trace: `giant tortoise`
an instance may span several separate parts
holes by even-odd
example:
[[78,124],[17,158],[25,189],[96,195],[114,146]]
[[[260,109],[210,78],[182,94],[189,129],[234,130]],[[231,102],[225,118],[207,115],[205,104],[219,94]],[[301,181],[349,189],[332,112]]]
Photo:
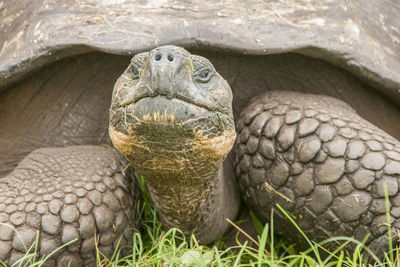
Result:
[[[400,130],[400,40],[399,2],[393,1],[262,1],[196,1],[185,3],[170,1],[88,1],[1,1],[0,109],[0,259],[8,265],[18,260],[38,237],[39,254],[46,255],[63,244],[76,239],[74,243],[59,251],[48,261],[48,265],[77,266],[94,263],[95,244],[105,254],[113,250],[117,243],[131,243],[129,230],[137,226],[136,206],[139,194],[129,172],[124,172],[127,161],[120,153],[100,145],[112,143],[145,178],[161,219],[166,227],[180,227],[187,235],[194,233],[202,243],[209,243],[224,234],[230,226],[225,218],[235,219],[242,199],[265,222],[277,204],[293,216],[303,231],[316,241],[333,236],[346,235],[362,239],[369,233],[368,245],[375,250],[386,245],[385,184],[390,201],[390,214],[394,231],[400,228],[400,198],[398,187],[400,171]],[[303,242],[281,211],[274,217],[279,231],[290,239]]]

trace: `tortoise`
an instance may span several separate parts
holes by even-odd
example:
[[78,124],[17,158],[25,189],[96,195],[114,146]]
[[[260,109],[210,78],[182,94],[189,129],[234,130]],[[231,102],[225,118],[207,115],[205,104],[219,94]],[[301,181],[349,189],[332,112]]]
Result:
[[[93,145],[109,144],[107,116],[111,97],[110,134],[115,145],[146,178],[160,216],[167,227],[180,226],[186,234],[194,232],[201,242],[210,243],[229,228],[224,217],[236,218],[241,198],[264,220],[268,220],[271,207],[277,203],[294,216],[304,231],[316,240],[339,234],[362,238],[368,231],[373,235],[368,244],[377,250],[388,241],[382,221],[385,217],[383,185],[387,183],[394,229],[398,228],[399,208],[398,186],[400,125],[399,96],[400,74],[397,2],[370,1],[367,5],[352,0],[339,5],[326,1],[293,2],[289,5],[278,1],[260,2],[232,1],[182,4],[171,1],[144,1],[137,3],[109,1],[62,4],[55,0],[50,3],[2,3],[2,47],[0,55],[0,113],[0,173],[0,259],[9,265],[21,257],[39,232],[39,251],[43,255],[75,238],[79,239],[48,260],[49,265],[86,265],[94,262],[94,245],[98,234],[100,251],[111,252],[118,241],[129,243],[130,228],[137,226],[135,208],[139,194],[129,172],[123,172],[127,162],[117,151]],[[189,172],[178,172],[183,182],[176,185],[168,169],[171,162],[177,162],[168,151],[151,156],[144,145],[135,151],[122,145],[120,140],[132,140],[131,132],[134,114],[150,124],[138,132],[154,126],[154,121],[163,121],[163,128],[151,128],[161,139],[154,148],[163,148],[170,139],[182,148],[184,138],[193,138],[193,132],[183,127],[181,131],[172,127],[198,111],[208,118],[194,128],[200,132],[196,144],[209,144],[208,140],[221,140],[223,146],[191,150],[191,161],[183,158],[180,167],[191,166],[207,173],[208,183],[183,176]],[[167,107],[175,113],[135,114],[132,108],[136,102],[132,92],[123,92],[129,87],[144,80],[151,81],[149,67],[157,55],[161,64],[181,64],[181,79],[177,82],[157,76],[159,93],[143,99],[143,110]],[[282,233],[301,242],[283,215],[278,212],[276,216]],[[182,86],[179,92],[169,93],[167,84],[182,85],[182,81],[205,90],[195,95]],[[208,190],[189,192],[187,203],[179,203],[180,195],[168,194],[163,190],[178,193],[190,185]],[[180,48],[164,44],[180,45],[200,56],[195,56]],[[172,187],[160,187],[159,177],[166,178],[161,182]],[[164,168],[144,168],[156,163]],[[111,88],[121,73],[113,94]],[[208,201],[210,196],[217,198],[211,205]],[[219,206],[215,203],[226,201],[230,203]],[[373,124],[361,119],[354,110]],[[206,164],[200,167],[200,155]],[[185,150],[174,147],[181,155]],[[155,178],[150,170],[159,172]],[[137,158],[134,153],[147,156]],[[209,217],[219,221],[210,223]],[[131,54],[138,54],[130,61]]]

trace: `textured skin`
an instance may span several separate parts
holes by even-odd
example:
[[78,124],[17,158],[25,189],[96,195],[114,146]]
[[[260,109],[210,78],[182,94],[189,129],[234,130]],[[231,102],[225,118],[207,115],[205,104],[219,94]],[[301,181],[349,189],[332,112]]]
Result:
[[90,145],[111,144],[107,133],[109,128],[104,122],[108,120],[108,111],[112,88],[116,80],[121,74],[129,62],[127,58],[98,53],[94,53],[66,59],[41,70],[0,94],[0,125],[7,125],[7,127],[0,127],[0,177],[7,175],[16,167],[21,160],[34,150],[43,147],[62,147],[74,145]]
[[[236,155],[236,172],[245,202],[264,219],[270,218],[270,209],[276,209],[276,202],[294,217],[301,228],[308,236],[317,241],[336,236],[353,236],[362,241],[367,233],[372,234],[367,243],[374,251],[385,250],[387,245],[384,186],[386,182],[390,199],[390,211],[393,229],[400,229],[400,195],[398,195],[398,186],[400,175],[400,142],[360,117],[346,104],[339,100],[324,96],[285,92],[269,92],[255,99],[242,113],[237,125],[238,136],[235,147]],[[300,234],[283,214],[278,212],[274,219],[279,231],[292,240],[303,240]]]
[[77,241],[58,252],[47,262],[48,266],[82,266],[95,263],[95,242],[102,253],[108,256],[122,236],[120,245],[127,245],[131,239],[129,229],[136,227],[136,215],[135,211],[138,196],[134,183],[121,172],[127,164],[126,160],[118,153],[108,148],[92,146],[74,146],[66,148],[46,148],[35,150],[22,161],[12,173],[0,180],[0,246],[0,259],[7,264],[11,264],[24,255],[35,240],[38,233],[39,237],[38,249],[40,256],[47,255],[60,246],[77,237]]

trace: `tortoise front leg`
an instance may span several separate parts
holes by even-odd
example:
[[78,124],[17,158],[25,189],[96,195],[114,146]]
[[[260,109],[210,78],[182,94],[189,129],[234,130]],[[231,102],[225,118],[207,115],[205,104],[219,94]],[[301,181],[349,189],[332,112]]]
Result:
[[[394,233],[400,228],[400,197],[398,193],[400,173],[400,143],[388,134],[360,117],[351,107],[339,100],[330,97],[290,92],[269,92],[255,100],[243,111],[237,124],[238,136],[236,144],[236,173],[245,200],[256,213],[264,219],[269,218],[271,209],[275,209],[278,204],[291,214],[302,229],[308,236],[317,241],[336,236],[353,236],[361,241],[368,233],[371,235],[367,242],[371,248],[377,252],[386,249],[388,244],[386,218],[384,186],[387,186],[390,203],[390,214]],[[279,212],[275,219],[278,230],[291,240],[302,240],[302,236],[287,219],[283,214]]]
[[[120,240],[120,247],[126,245],[131,239],[131,234],[128,230],[137,226],[136,209],[138,193],[134,183],[122,171],[128,163],[123,157],[113,150],[102,147],[90,146],[74,146],[65,148],[48,148],[36,150],[26,157],[11,174],[0,180],[0,248],[0,259],[5,263],[10,265],[25,255],[26,251],[36,240],[37,234],[39,235],[38,250],[38,256],[45,256],[69,241],[76,239],[72,244],[61,250],[47,262],[48,266],[85,266],[91,263],[95,263],[96,245],[102,253],[108,256],[112,253]],[[34,247],[29,251],[34,253]]]

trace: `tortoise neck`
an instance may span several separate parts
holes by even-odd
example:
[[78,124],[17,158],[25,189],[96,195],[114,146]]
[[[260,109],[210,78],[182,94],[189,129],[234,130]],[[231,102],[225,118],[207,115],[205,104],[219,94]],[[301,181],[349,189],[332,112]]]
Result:
[[[230,226],[226,219],[235,219],[240,205],[240,197],[237,188],[230,161],[226,161],[215,168],[210,168],[211,170],[207,172],[207,176],[203,176],[201,181],[192,179],[194,177],[182,177],[181,174],[186,172],[182,172],[176,173],[175,179],[175,183],[167,185],[150,183],[153,179],[146,177],[149,182],[148,188],[161,219],[164,225],[168,228],[176,227],[180,229],[188,236],[193,233],[201,243],[206,244],[211,242],[223,235]],[[192,169],[192,166],[187,167]]]
[[229,225],[225,218],[232,219],[236,216],[240,201],[233,172],[232,160],[224,160],[231,150],[236,137],[234,129],[228,130],[222,135],[207,137],[191,130],[186,130],[181,125],[146,123],[143,127],[141,123],[131,130],[131,134],[125,134],[110,127],[110,136],[115,147],[128,158],[132,164],[146,180],[151,195],[162,221],[166,227],[179,227],[187,236],[194,232],[196,236],[203,244],[211,242],[223,234]]

